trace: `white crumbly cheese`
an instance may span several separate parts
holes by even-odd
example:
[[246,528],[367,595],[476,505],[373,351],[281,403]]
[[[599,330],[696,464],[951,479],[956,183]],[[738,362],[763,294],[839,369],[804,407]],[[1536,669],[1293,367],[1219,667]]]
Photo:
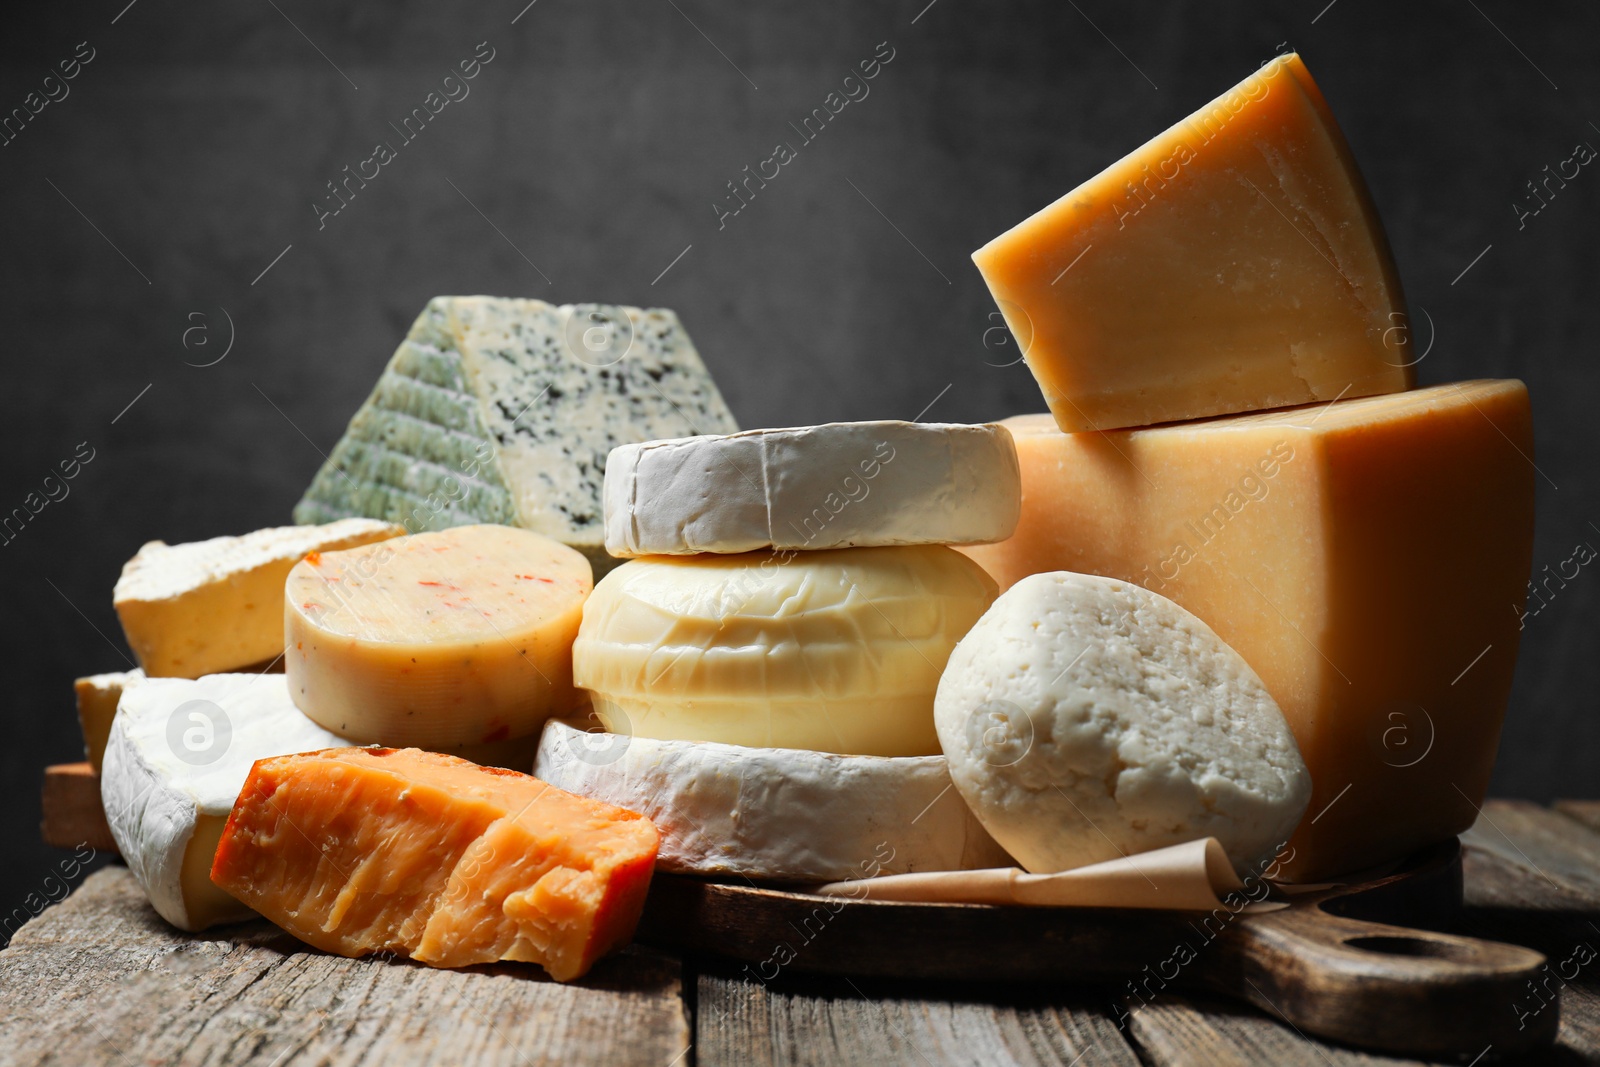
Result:
[[1017,456],[1008,430],[998,425],[927,424],[880,421],[750,431],[619,446],[608,458],[605,479],[606,550],[614,556],[742,552],[760,548],[800,549],[921,544],[967,544],[1000,541],[1013,534],[1020,512],[1021,490]]
[[656,439],[732,432],[738,428],[699,355],[673,311],[594,304],[552,305],[540,300],[480,297],[435,297],[426,307],[295,511],[296,522],[320,522],[337,516],[366,515],[403,523],[413,532],[481,522],[519,525],[583,551],[600,574],[607,568],[601,495],[607,456],[618,445]]
[[672,873],[727,875],[790,883],[831,881],[888,874],[1011,866],[1010,858],[993,842],[952,787],[943,756],[889,758],[679,741],[590,732],[557,719],[545,726],[533,774],[559,788],[646,814],[662,833],[657,868]]
[[953,652],[939,686],[935,709],[937,729],[956,786],[993,836],[1030,872],[1054,872],[1208,836],[1217,838],[1241,875],[1254,871],[1289,838],[1310,799],[1311,779],[1282,713],[1250,667],[1203,622],[1167,598],[1130,583],[1065,571],[1027,576],[1001,596]]
[[176,545],[149,541],[124,565],[112,597],[127,638],[146,674],[155,677],[196,677],[265,663],[283,652],[284,581],[293,565],[309,553],[349,548],[405,534],[403,527],[370,519],[350,518],[318,526],[288,526]]
[[152,678],[125,690],[112,725],[101,774],[102,797],[111,833],[126,863],[160,916],[185,931],[250,917],[252,912],[209,882],[209,868],[221,830],[255,759],[349,745],[346,741],[314,724],[294,706],[283,674],[215,674],[197,680]]
[[988,607],[998,588],[974,562],[949,547],[933,545],[694,556],[653,556],[624,563],[597,584],[586,604],[573,653],[573,683],[590,691],[595,712],[610,730],[647,737],[881,756],[928,756],[939,753],[931,707],[940,672],[957,641]]
[[125,689],[143,680],[145,676],[143,670],[135,669],[130,671],[104,673],[75,679],[74,689],[81,731],[84,738],[86,759],[96,773],[100,772],[105,748],[117,706]]

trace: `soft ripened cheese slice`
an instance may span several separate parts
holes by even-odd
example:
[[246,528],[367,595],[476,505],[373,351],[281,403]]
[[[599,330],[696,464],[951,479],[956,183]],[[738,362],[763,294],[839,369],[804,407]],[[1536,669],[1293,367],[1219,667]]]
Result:
[[700,357],[673,311],[590,304],[555,306],[538,300],[438,296],[429,302],[294,512],[297,523],[320,522],[339,516],[366,515],[402,523],[413,532],[477,523],[514,523],[577,548],[602,572],[611,565],[603,550],[602,480],[609,452],[619,444],[739,429]]
[[310,718],[347,739],[479,756],[476,747],[535,735],[548,717],[573,710],[579,699],[572,683],[571,648],[592,582],[589,562],[576,550],[526,530],[500,525],[473,525],[419,534],[353,550],[309,555],[289,573],[285,594],[286,670],[293,699]]
[[101,772],[101,793],[112,835],[125,862],[159,914],[175,926],[190,931],[251,917],[249,910],[210,882],[209,871],[218,837],[255,759],[348,744],[301,714],[289,698],[283,674],[217,674],[196,680],[152,678],[126,689],[112,725]]
[[85,758],[97,774],[101,771],[103,756],[114,716],[124,689],[146,678],[142,670],[135,669],[130,671],[106,673],[77,678],[74,684],[76,703],[81,730],[85,744]]
[[1342,133],[1299,56],[1288,54],[1269,62],[1229,91],[980,249],[973,256],[1063,431],[1103,430],[1403,390],[1413,384],[1406,304],[1380,222]]
[[258,761],[252,770],[223,832],[211,873],[214,882],[300,939],[322,950],[348,956],[390,951],[442,968],[516,959],[537,963],[562,982],[583,975],[600,955],[630,938],[643,907],[659,839],[648,818],[564,791],[532,777],[419,750],[346,749]]
[[607,552],[620,558],[652,554],[737,553],[763,548],[795,549],[993,542],[1009,536],[1016,524],[1020,494],[1014,449],[1003,426],[880,421],[749,431],[723,436],[704,436],[620,446],[609,456],[604,485]]
[[983,828],[953,788],[944,756],[890,758],[658,739],[587,731],[582,724],[552,720],[545,728],[534,770],[535,776],[561,788],[639,812],[650,818],[662,835],[657,868],[672,873],[739,876],[776,882],[813,883],[889,874],[1012,866],[1011,860]]
[[129,643],[147,676],[192,678],[262,664],[275,658],[285,649],[282,620],[284,582],[292,566],[309,552],[341,550],[405,534],[403,527],[367,519],[347,519],[320,526],[282,527],[172,546],[158,541],[146,543],[124,566],[114,590],[114,605]]
[[587,604],[573,654],[574,682],[590,692],[595,713],[609,731],[645,737],[882,756],[928,756],[939,752],[932,716],[933,695],[949,652],[997,595],[993,580],[969,560],[946,546],[901,546],[731,555],[653,556],[624,563],[599,582]]
[[1289,721],[1316,789],[1284,868],[1292,878],[1317,879],[1379,864],[1468,828],[1486,792],[1511,683],[1531,558],[1535,468],[1528,396],[1521,381],[1475,381],[1328,405],[1107,434],[1062,434],[1046,415],[1010,419],[1022,466],[1023,514],[1016,534],[1005,543],[964,549],[1008,589],[1027,574],[1065,569],[1133,581],[1175,600],[1207,623],[1257,671]]
[[956,647],[941,680],[935,706],[937,728],[953,782],[986,828],[1031,873],[1057,872],[1208,837],[1218,840],[1237,872],[1257,875],[1277,857],[1306,809],[1312,782],[1282,713],[1246,661],[1200,620],[1169,599],[1132,583],[1063,571],[1028,576],[1005,592]]

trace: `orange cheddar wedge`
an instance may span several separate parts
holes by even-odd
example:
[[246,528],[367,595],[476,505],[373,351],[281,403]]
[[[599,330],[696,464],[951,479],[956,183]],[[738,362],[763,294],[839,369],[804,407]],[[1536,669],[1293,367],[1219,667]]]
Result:
[[443,968],[506,960],[536,962],[562,982],[582,976],[602,954],[630,939],[643,906],[659,844],[655,826],[639,814],[563,791],[528,775],[416,749],[346,748],[257,760],[223,831],[211,872],[211,881],[298,938],[319,949],[349,957],[387,951]]

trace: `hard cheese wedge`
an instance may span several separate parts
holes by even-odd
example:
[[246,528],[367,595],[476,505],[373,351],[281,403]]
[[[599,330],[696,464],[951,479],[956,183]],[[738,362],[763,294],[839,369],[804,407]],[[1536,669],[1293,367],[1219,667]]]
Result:
[[118,704],[125,689],[143,680],[145,676],[142,670],[135,669],[131,671],[105,673],[76,679],[74,685],[79,721],[85,744],[85,758],[96,773],[101,771],[104,752]]
[[198,679],[147,679],[126,690],[112,725],[103,763],[101,789],[108,824],[121,855],[161,916],[183,930],[200,930],[217,923],[249,919],[250,911],[211,884],[208,875],[217,840],[253,762],[259,758],[347,743],[314,724],[293,706],[282,674],[219,674]]
[[949,652],[996,597],[994,582],[977,566],[948,546],[929,545],[730,555],[656,556],[630,561],[601,580],[587,604],[573,654],[574,682],[590,692],[596,714],[609,731],[644,737],[881,756],[924,756],[940,752],[933,722],[933,696]]
[[590,565],[580,553],[550,539],[511,526],[477,525],[419,534],[354,550],[310,555],[289,573],[285,596],[286,668],[292,697],[308,717],[356,742],[419,746],[480,757],[479,747],[534,735],[551,715],[571,711],[579,699],[571,681],[571,648],[592,583]]
[[620,444],[706,433],[729,433],[738,428],[694,346],[673,311],[592,304],[557,306],[536,300],[437,296],[425,308],[294,512],[296,522],[315,523],[342,516],[365,515],[403,523],[412,533],[474,523],[514,523],[581,550],[601,572],[609,564],[603,545],[602,480],[609,451]]
[[148,542],[124,566],[114,591],[114,604],[129,643],[147,676],[192,678],[262,664],[275,658],[285,649],[282,621],[284,581],[293,565],[309,552],[339,550],[403,535],[403,527],[367,519],[349,519],[320,526],[269,528],[241,536],[174,545]]
[[1063,431],[1103,430],[1403,390],[1413,382],[1406,307],[1384,233],[1350,151],[1315,83],[1297,55],[1288,54],[1268,63],[1223,95],[974,253],[975,260]]
[[992,542],[1010,535],[1015,526],[1020,493],[1014,448],[1003,426],[877,421],[743,432],[620,446],[610,455],[605,481],[606,550],[614,556],[631,557],[652,554],[735,553],[768,547],[792,549]]
[[534,769],[536,777],[576,793],[639,811],[652,819],[661,833],[660,870],[699,875],[731,874],[779,882],[823,882],[889,874],[1012,866],[1011,860],[986,832],[954,788],[944,756],[890,758],[649,738],[584,730],[582,725],[555,720],[546,725]]
[[564,792],[533,777],[414,749],[340,749],[257,762],[226,825],[211,873],[214,882],[297,937],[323,950],[351,957],[387,950],[442,968],[514,959],[539,963],[558,981],[579,977],[606,951],[629,940],[640,915],[657,851],[658,835],[650,821],[635,813]]
[[1062,434],[1046,415],[1011,419],[1022,468],[1024,505],[1017,533],[1005,543],[964,549],[1007,589],[1027,574],[1065,569],[1132,581],[1171,598],[1206,622],[1258,673],[1291,725],[1315,787],[1284,869],[1300,881],[1343,874],[1396,858],[1469,827],[1487,788],[1514,668],[1531,555],[1535,472],[1528,396],[1521,381],[1475,381],[1328,405],[1110,434]]

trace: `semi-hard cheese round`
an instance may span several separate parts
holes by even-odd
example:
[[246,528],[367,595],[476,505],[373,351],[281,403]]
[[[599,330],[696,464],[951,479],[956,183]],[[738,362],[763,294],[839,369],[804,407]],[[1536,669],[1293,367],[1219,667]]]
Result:
[[182,929],[192,931],[253,916],[250,909],[211,883],[208,874],[223,826],[256,759],[344,745],[348,742],[309,720],[290,701],[284,674],[213,674],[199,679],[151,678],[125,689],[111,727],[101,770],[101,795],[112,837],[131,872],[163,919]]
[[552,720],[545,727],[534,769],[535,776],[562,789],[642,813],[652,820],[661,834],[658,870],[701,875],[735,874],[755,879],[791,883],[834,881],[889,874],[1011,866],[1011,860],[982,827],[952,787],[944,756],[889,758],[646,738],[586,731],[581,724]]
[[937,693],[936,724],[955,785],[992,835],[1030,872],[1055,872],[1209,836],[1217,839],[1241,876],[1259,873],[1289,839],[1307,804],[1312,782],[1283,715],[1249,665],[1202,621],[1167,598],[1131,583],[1062,571],[1029,576],[1002,595],[953,652]]
[[741,555],[657,556],[627,562],[602,579],[584,609],[582,626],[573,649],[574,681],[590,692],[596,714],[610,731],[647,737],[882,756],[932,755],[940,752],[932,718],[932,699],[950,650],[993,600],[997,586],[979,566],[945,546],[905,546],[802,552],[755,552]]
[[768,547],[794,549],[995,542],[1010,536],[1019,520],[1021,491],[1016,453],[1009,432],[1001,425],[921,424],[893,420],[765,430],[622,445],[610,451],[604,481],[605,542],[608,553],[625,558],[650,554],[737,553]]
[[290,572],[286,593],[286,670],[294,702],[313,720],[353,741],[474,755],[474,747],[533,735],[549,716],[571,710],[577,698],[571,679],[571,647],[592,582],[590,566],[579,552],[526,530],[480,524],[419,534],[348,551],[310,555]]

